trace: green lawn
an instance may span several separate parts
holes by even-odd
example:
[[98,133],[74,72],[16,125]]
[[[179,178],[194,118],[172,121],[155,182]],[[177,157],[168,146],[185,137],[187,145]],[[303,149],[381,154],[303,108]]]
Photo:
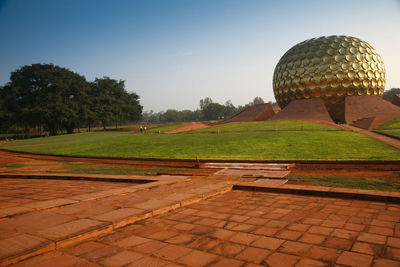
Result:
[[[105,132],[87,133],[39,138],[18,141],[5,144],[0,147],[29,152],[63,155],[122,157],[168,158],[184,158],[193,159],[197,156],[201,159],[237,159],[268,160],[353,160],[400,159],[400,150],[391,147],[360,134],[351,132],[332,130],[314,130],[320,126],[311,125],[309,130],[305,130],[304,125],[302,130],[292,126],[294,130],[280,130],[291,125],[286,122],[281,124],[264,125],[257,123],[245,123],[228,125],[231,129],[236,127],[235,131],[222,131],[218,134],[203,132],[199,130],[189,134],[158,135],[154,134],[137,134],[118,132]],[[276,126],[278,130],[262,132],[258,129],[274,128]],[[241,133],[238,127],[243,127],[247,130]]]
[[388,130],[380,130],[376,132],[379,132],[392,136],[400,138],[400,129],[392,129]]
[[375,128],[374,131],[386,134],[392,136],[400,138],[400,117],[389,121]]
[[400,180],[396,179],[380,178],[363,178],[341,177],[337,177],[323,176],[319,177],[315,176],[303,176],[289,175],[288,177],[289,181],[312,181],[315,186],[341,187],[348,188],[354,188],[371,190],[394,191],[400,191]]
[[376,127],[374,130],[381,130],[396,129],[400,129],[400,117],[396,118]]
[[259,132],[282,131],[341,131],[342,129],[334,127],[300,121],[278,121],[276,122],[254,122],[238,123],[223,125],[207,128],[200,129],[192,132],[195,133],[246,133],[250,132],[254,133]]

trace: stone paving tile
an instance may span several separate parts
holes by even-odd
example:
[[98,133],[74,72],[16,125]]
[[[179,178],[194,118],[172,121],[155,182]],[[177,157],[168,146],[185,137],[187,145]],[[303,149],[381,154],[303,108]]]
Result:
[[[180,266],[184,265],[193,266],[332,266],[400,266],[400,205],[369,201],[271,193],[238,191],[232,191],[169,212],[165,214],[139,221],[134,224],[118,229],[104,236],[72,246],[60,249],[60,253],[94,264],[110,266],[119,262],[128,266]],[[129,199],[113,198],[119,205]],[[158,202],[146,202],[151,206]]]
[[38,237],[26,234],[23,234],[15,236],[11,238],[0,240],[0,260],[5,259],[13,255],[17,255],[22,254],[29,251],[33,248],[40,247],[49,247],[50,250],[51,243],[48,240]]
[[[164,182],[155,182],[141,187],[145,189],[151,184],[151,190],[137,190],[125,184],[120,188],[117,183],[113,183],[78,181],[60,181],[27,179],[27,185],[24,185],[25,179],[3,179],[5,187],[5,195],[3,199],[21,206],[30,206],[22,209],[17,206],[0,210],[0,215],[13,216],[8,218],[0,219],[0,242],[12,242],[13,238],[20,236],[29,236],[40,237],[53,246],[58,248],[82,240],[110,232],[114,229],[130,224],[138,220],[139,216],[144,218],[180,207],[180,203],[172,201],[181,200],[185,197],[192,198],[192,194],[182,193],[182,191],[192,188],[200,189],[202,193],[200,200],[205,194],[214,194],[223,187],[229,188],[226,184],[216,181],[203,181],[195,179],[181,183],[168,181]],[[152,226],[147,234],[163,242],[177,234],[170,235],[163,233],[161,228],[157,234]],[[207,226],[210,221],[203,221],[203,228],[197,224],[190,228],[196,233],[208,232],[212,230]],[[42,245],[38,243],[37,247],[33,246],[14,251],[14,258],[20,253],[28,253],[28,251],[37,249],[43,252]],[[89,198],[71,200],[65,197],[76,197],[93,195]],[[218,219],[211,219],[216,223],[223,222],[217,213],[212,215]],[[178,222],[165,220],[165,225],[179,224]],[[31,186],[44,187],[42,193]],[[180,223],[180,227],[188,227],[184,223]],[[7,254],[7,257],[12,257],[12,252]],[[146,210],[135,207],[136,205],[140,206]],[[65,186],[67,188],[60,188],[60,184]],[[49,196],[42,200],[41,196]],[[32,199],[24,198],[24,196],[31,197]],[[194,219],[200,218],[194,215]],[[78,188],[82,186],[88,188]]]
[[[55,198],[62,198],[68,196],[78,195],[86,193],[96,192],[108,189],[123,188],[128,185],[125,183],[112,183],[89,181],[84,181],[54,180],[32,179],[8,179],[2,178],[0,181],[0,186],[2,189],[2,197],[6,197],[10,200],[13,200],[19,202],[25,199],[32,203],[38,200],[51,200]],[[41,199],[37,197],[41,195]]]

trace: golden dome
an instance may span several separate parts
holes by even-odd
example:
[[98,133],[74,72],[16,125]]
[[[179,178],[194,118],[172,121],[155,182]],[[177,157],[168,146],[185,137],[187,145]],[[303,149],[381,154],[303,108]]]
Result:
[[330,114],[335,121],[343,121],[344,107],[344,99],[346,96],[363,95],[383,95],[385,84],[385,68],[382,59],[372,46],[365,42],[357,38],[345,36],[328,36],[306,40],[294,46],[285,53],[278,63],[275,69],[273,79],[273,90],[278,104],[282,109],[293,100],[299,99],[318,98],[322,98]]

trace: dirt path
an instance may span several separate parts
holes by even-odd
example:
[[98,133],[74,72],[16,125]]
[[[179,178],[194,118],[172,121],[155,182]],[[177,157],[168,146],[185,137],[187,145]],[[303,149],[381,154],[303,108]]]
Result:
[[342,125],[341,126],[344,130],[351,131],[363,134],[369,137],[379,141],[387,144],[398,149],[400,149],[400,140],[383,135],[379,134],[378,133],[366,130],[356,127],[346,124]]
[[166,132],[167,134],[178,133],[185,132],[193,130],[201,129],[202,128],[206,128],[210,127],[210,126],[200,122],[191,122],[187,124],[186,124],[183,126],[173,130]]

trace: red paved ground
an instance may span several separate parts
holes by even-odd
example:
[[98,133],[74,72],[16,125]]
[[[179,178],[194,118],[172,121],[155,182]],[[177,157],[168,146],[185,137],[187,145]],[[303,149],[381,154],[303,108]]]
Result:
[[62,261],[67,266],[258,266],[262,265],[277,266],[400,266],[400,205],[370,201],[348,200],[333,198],[254,192],[234,191],[213,197],[163,215],[143,220],[115,231],[110,234],[29,259],[13,266],[54,266]]
[[26,204],[28,205],[38,201],[50,200],[57,198],[65,198],[78,195],[113,189],[126,187],[127,183],[110,183],[104,182],[82,181],[49,180],[37,179],[0,179],[0,186],[1,190],[0,201],[0,209],[18,206],[22,204]]

